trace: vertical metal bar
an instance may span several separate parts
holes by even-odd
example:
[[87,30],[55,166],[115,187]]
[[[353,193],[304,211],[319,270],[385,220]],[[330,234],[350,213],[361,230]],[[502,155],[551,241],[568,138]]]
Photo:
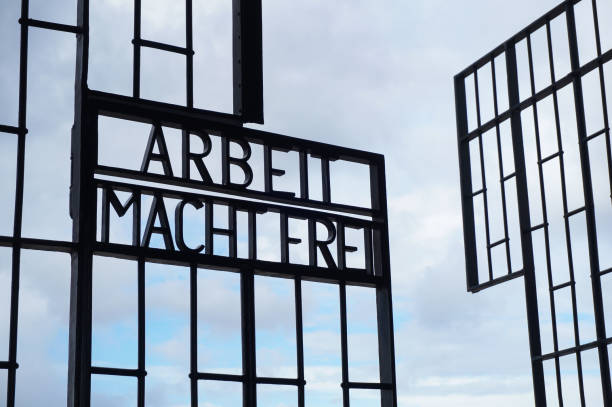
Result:
[[[559,165],[561,181],[562,203],[563,204],[565,236],[570,278],[570,285],[572,305],[573,327],[574,328],[575,346],[579,347],[580,341],[577,302],[574,267],[571,239],[571,233],[568,213],[569,213],[563,151],[563,145],[561,132],[560,117],[558,103],[557,90],[552,93],[555,118],[555,124],[559,155]],[[551,83],[555,83],[554,58],[552,46],[552,36],[549,21],[546,26],[550,73],[551,71]],[[576,361],[578,373],[579,392],[582,407],[585,403],[584,384],[581,355],[578,351],[576,354]],[[552,290],[549,295],[553,295]]]
[[299,162],[300,184],[300,198],[305,199],[309,199],[308,171],[308,154],[304,151],[299,151]]
[[[548,216],[548,210],[546,202],[546,197],[541,145],[540,139],[539,120],[537,103],[532,106],[536,147],[538,163],[538,171],[541,202],[543,217],[543,225],[545,249],[546,262],[552,325],[553,335],[553,345],[555,353],[559,351],[558,340],[558,333],[556,319],[556,312],[554,292],[553,287],[554,285],[552,273],[552,259],[550,247],[550,240]],[[528,35],[527,40],[528,59],[530,78],[530,88],[532,96],[536,93],[531,41]],[[556,355],[554,360],[556,373],[556,382],[558,397],[560,405],[563,405],[563,396],[559,355]]]
[[137,407],[145,407],[145,376],[142,374],[145,370],[145,340],[146,336],[145,323],[145,263],[144,259],[140,258],[138,260],[138,339],[138,369],[140,373],[137,379]]
[[380,253],[380,269],[379,273],[382,277],[382,281],[376,287],[377,324],[379,351],[379,369],[381,383],[390,384],[391,389],[381,389],[381,407],[397,407],[397,393],[395,363],[395,353],[393,329],[393,318],[391,282],[389,238],[385,167],[384,158],[380,158],[371,169],[371,204],[380,214],[384,221],[380,231],[374,241],[375,251]]
[[17,339],[18,317],[19,289],[20,267],[20,244],[15,240],[12,251],[12,272],[11,291],[10,314],[9,337],[9,367],[7,373],[7,407],[15,407],[16,374],[17,364],[16,356],[17,354]]
[[93,244],[96,239],[96,217],[90,215],[96,213],[97,198],[96,189],[93,180],[94,168],[97,163],[97,117],[87,104],[87,88],[89,29],[89,0],[77,0],[77,22],[82,31],[77,37],[77,51],[75,75],[75,114],[71,140],[72,174],[70,196],[70,210],[73,220],[73,229],[72,238],[77,248],[72,254],[70,302],[68,389],[67,406],[72,407],[90,407],[91,372],[91,311]]
[[198,383],[197,374],[198,370],[197,363],[197,326],[198,322],[197,309],[197,266],[193,264],[190,267],[190,375],[191,397],[191,407],[198,407]]
[[256,407],[257,400],[256,393],[256,355],[255,332],[255,309],[254,286],[254,277],[253,270],[249,269],[245,269],[241,271],[241,307],[242,329],[242,350],[243,372],[244,379],[243,386],[243,407]]
[[342,281],[339,285],[340,311],[341,345],[341,354],[342,376],[343,407],[350,407],[349,371],[348,362],[347,320],[346,293],[346,284]]
[[252,211],[248,211],[248,258],[251,260],[257,260],[257,238],[256,217],[256,213]]
[[[26,129],[27,87],[28,43],[28,27],[25,23],[20,25],[20,58],[18,125],[19,132],[17,146],[15,202],[14,212],[12,257],[9,338],[9,353],[8,357],[9,365],[7,373],[7,407],[14,407],[15,403],[17,356],[18,322],[19,291],[20,275],[20,262],[21,246],[20,242],[22,225],[24,178],[25,148]],[[21,21],[27,20],[29,13],[29,0],[21,0]]]
[[241,115],[244,121],[263,124],[264,120],[263,107],[263,79],[262,56],[262,7],[261,0],[233,0],[233,66],[234,114]]
[[304,361],[303,329],[302,295],[302,282],[300,278],[296,276],[295,281],[295,294],[294,294],[296,317],[296,358],[297,364],[298,392],[298,407],[305,407],[305,384]]
[[133,63],[133,97],[140,98],[140,82],[141,48],[140,44],[141,36],[141,0],[134,0],[134,20]]
[[530,214],[522,130],[518,79],[515,45],[511,40],[506,45],[506,63],[509,103],[511,111],[511,124],[517,194],[519,211],[519,220],[521,228],[521,246],[524,272],[526,305],[533,381],[535,405],[539,407],[546,407],[546,398],[543,367],[543,363],[541,359],[541,345],[534,261],[532,245]]
[[186,0],[186,46],[187,50],[186,57],[186,83],[187,107],[193,107],[194,103],[193,86],[193,11],[193,0]]
[[111,195],[112,191],[108,188],[102,188],[101,207],[101,242],[105,243],[109,243],[110,239],[110,219]]
[[[600,82],[600,88],[602,100],[602,106],[604,122],[605,135],[606,149],[608,165],[608,173],[610,189],[612,193],[612,143],[610,137],[610,124],[608,112],[608,105],[605,82],[603,64],[598,63],[598,67]],[[593,15],[595,27],[597,54],[599,58],[602,54],[600,30],[596,0],[592,0]]]
[[467,289],[469,290],[478,286],[479,282],[477,263],[477,255],[475,231],[474,216],[474,207],[472,193],[471,158],[469,148],[469,141],[467,140],[468,130],[465,79],[463,76],[456,76],[454,80],[456,119],[459,162],[461,196],[463,227],[464,248],[465,254],[466,279]]
[[[478,135],[479,151],[481,175],[482,192],[483,196],[484,217],[486,241],[486,247],[488,270],[489,280],[493,280],[492,264],[490,243],[491,243],[490,235],[488,203],[488,194],[486,180],[486,175],[484,161],[484,150],[482,137],[482,133],[479,131]],[[474,83],[475,99],[477,119],[477,127],[480,128],[482,123],[481,124],[480,102],[478,80],[478,72],[476,69],[473,74],[474,76]]]
[[[498,162],[502,201],[502,209],[504,233],[507,268],[508,274],[512,274],[512,265],[510,252],[510,248],[507,213],[506,194],[504,176],[503,154],[502,153],[500,128],[500,124],[496,122],[496,138],[498,158]],[[495,66],[495,59],[491,58],[491,69],[493,93],[494,115],[497,118],[499,113],[498,111],[497,90]]]
[[243,83],[242,52],[243,43],[242,39],[243,35],[242,18],[242,9],[242,0],[232,0],[232,26],[233,30],[232,37],[233,65],[233,110],[235,115],[243,115]]
[[346,270],[346,253],[344,249],[346,240],[345,235],[345,227],[344,223],[339,219],[336,223],[336,238],[338,250],[337,251],[337,265],[338,269],[342,270]]
[[386,388],[381,390],[381,407],[397,407],[397,392],[395,366],[395,359],[393,329],[392,301],[390,283],[385,285],[377,286],[376,291],[377,319],[378,329],[379,357],[379,367],[381,383],[387,384],[391,384],[391,389]]
[[368,227],[363,229],[364,243],[364,248],[365,268],[368,275],[374,275],[373,259],[372,236],[372,229]]
[[[77,250],[72,253],[70,316],[69,377],[68,402],[69,407],[88,407],[90,402],[90,382],[91,352],[92,272],[93,246],[96,236],[96,218],[87,214],[96,213],[96,190],[93,180],[93,168],[96,162],[97,130],[97,117],[86,110],[85,101],[83,101],[82,117],[76,116],[72,139],[73,169],[74,178],[71,193],[71,201],[73,217],[73,240],[77,245]],[[86,120],[85,114],[90,115]]]
[[322,194],[323,202],[327,203],[331,203],[331,187],[330,172],[329,157],[321,157],[321,166],[322,188]]
[[268,145],[264,145],[263,148],[264,175],[264,191],[267,193],[272,193],[273,189],[273,180],[272,157],[272,148]]
[[237,216],[235,207],[231,206],[227,206],[228,218],[228,229],[232,232],[228,236],[228,253],[231,258],[237,258],[237,247],[238,241],[237,234],[238,236],[237,225]]
[[133,196],[135,200],[132,208],[133,212],[132,227],[132,244],[137,247],[139,247],[141,243],[141,214],[142,198],[139,192],[134,191]]
[[289,225],[287,213],[279,213],[280,221],[280,235],[281,263],[289,263],[289,246],[288,229]]
[[213,202],[207,201],[205,204],[205,253],[208,255],[212,255],[214,252],[213,244],[214,238],[213,230],[214,228],[213,206]]
[[601,380],[604,405],[612,405],[612,392],[606,335],[604,312],[599,271],[599,260],[594,207],[593,188],[591,176],[590,158],[588,149],[585,118],[585,110],[583,98],[581,77],[577,73],[580,67],[575,19],[573,6],[569,4],[566,12],[571,66],[574,73],[573,86],[580,154],[586,214],[587,232],[595,320],[598,346]]
[[[27,79],[28,57],[28,24],[20,24],[20,63],[19,86],[19,99],[18,122],[18,127],[22,132],[26,127],[26,121],[27,113],[26,115],[27,103]],[[21,0],[21,20],[26,22],[29,17],[29,0]]]

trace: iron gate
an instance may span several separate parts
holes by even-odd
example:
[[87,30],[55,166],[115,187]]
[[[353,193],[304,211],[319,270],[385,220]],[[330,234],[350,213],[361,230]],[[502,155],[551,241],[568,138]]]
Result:
[[[598,355],[598,369],[604,405],[612,405],[608,344],[612,341],[605,324],[602,281],[612,269],[602,255],[609,251],[607,215],[612,171],[608,100],[611,79],[609,69],[612,52],[601,31],[608,26],[610,6],[606,0],[570,0],[562,3],[454,77],[467,280],[468,291],[476,292],[519,277],[524,280],[535,404],[542,407],[556,398],[561,406],[570,390],[563,380],[562,361],[575,362],[580,403],[584,406],[589,396],[584,387],[583,359],[585,352],[595,349]],[[572,347],[560,346],[558,324],[565,318],[571,320]],[[554,375],[549,386],[545,386],[544,362],[554,362]],[[581,257],[576,248],[579,239],[588,241],[588,254]],[[584,324],[593,314],[594,334],[590,339]],[[543,352],[542,337],[552,334],[552,348]],[[578,293],[577,283],[583,282],[589,287],[587,292]],[[600,184],[594,182],[595,169],[602,169]],[[584,306],[583,297],[592,301],[592,306]],[[578,268],[581,261],[588,261],[588,267]],[[570,302],[565,305],[562,295],[569,295]],[[580,228],[586,228],[586,237],[579,234]]]
[[[0,244],[12,248],[12,279],[8,360],[0,362],[0,369],[8,370],[7,406],[15,407],[15,387],[18,376],[17,346],[19,307],[20,256],[23,249],[68,252],[72,259],[69,345],[68,406],[90,406],[92,374],[131,377],[137,380],[137,406],[145,406],[146,367],[145,362],[145,263],[150,262],[187,266],[190,271],[190,371],[184,373],[191,384],[191,406],[198,406],[198,380],[241,382],[243,389],[243,406],[256,406],[257,384],[267,384],[296,387],[299,406],[305,406],[304,393],[305,388],[302,313],[302,280],[337,284],[340,302],[342,379],[343,406],[350,406],[350,389],[380,389],[381,406],[397,406],[395,374],[387,212],[384,159],[381,155],[244,128],[246,122],[263,123],[261,1],[233,0],[233,115],[194,108],[193,29],[192,0],[186,0],[185,48],[148,40],[141,36],[141,0],[134,0],[133,65],[133,91],[131,97],[90,90],[87,85],[89,58],[89,0],[78,0],[77,26],[30,19],[29,0],[21,0],[21,28],[18,126],[0,125],[0,132],[14,135],[18,139],[14,227],[12,236],[0,236]],[[25,156],[27,132],[28,32],[32,27],[76,34],[77,48],[74,121],[71,150],[70,215],[73,221],[72,242],[21,237]],[[92,365],[92,263],[94,255],[134,260],[138,265],[138,352],[136,369]],[[197,361],[197,273],[200,266],[240,274],[242,374],[223,374],[200,371]],[[257,376],[255,355],[254,280],[255,275],[267,275],[294,280],[297,377],[274,378]],[[346,286],[358,285],[376,288],[380,382],[351,382],[349,375],[347,331]],[[186,100],[183,106],[140,99],[141,50],[144,46],[186,57]],[[151,131],[140,170],[104,165],[98,160],[99,117],[110,117],[151,125]],[[333,198],[329,164],[337,159],[368,166],[371,204],[365,207],[336,203]],[[266,212],[279,213],[281,253],[279,262],[259,259],[257,253],[257,216]],[[272,180],[285,174],[273,166],[273,151],[298,152],[300,194],[275,191]],[[188,206],[202,213],[206,226],[203,244],[190,248],[183,236],[183,210]],[[288,226],[291,219],[307,220],[309,259],[308,265],[293,264],[289,256],[290,248],[301,241],[292,236]],[[182,131],[182,174],[174,175],[163,136],[167,127]],[[211,179],[203,159],[209,151],[211,134],[222,139],[222,181],[217,183]],[[126,244],[112,242],[109,219],[113,213],[123,218],[130,210],[133,218],[132,243]],[[357,250],[345,241],[346,229],[358,229],[363,233],[365,262],[362,268],[347,268],[346,254]],[[248,162],[253,144],[263,148],[265,186],[262,191],[249,188],[254,173]],[[309,197],[308,157],[316,157],[321,163],[322,200]],[[248,256],[242,258],[237,255],[237,212],[248,216]],[[227,227],[215,227],[212,215],[216,204],[227,208]],[[214,254],[213,245],[215,236],[225,236],[228,241],[228,255]],[[166,205],[169,199],[177,200],[174,226],[169,223]],[[191,151],[191,137],[199,138],[205,149],[203,153]],[[148,170],[152,161],[163,166],[162,175]],[[152,236],[163,240],[163,248],[151,245]],[[122,203],[117,194],[121,191],[130,193],[130,198]],[[150,197],[152,202],[147,214],[142,197]],[[239,183],[230,175],[240,171],[245,178]],[[334,257],[328,247],[332,242],[338,247]],[[322,227],[328,232],[326,237],[319,236],[317,230]],[[242,156],[235,156],[231,149],[241,148]],[[193,164],[201,180],[190,173]],[[147,220],[143,231],[140,225],[145,216]]]

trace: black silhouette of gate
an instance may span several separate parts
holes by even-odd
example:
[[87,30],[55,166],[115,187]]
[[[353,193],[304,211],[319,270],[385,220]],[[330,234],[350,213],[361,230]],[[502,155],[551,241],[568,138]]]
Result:
[[[130,97],[90,90],[87,85],[89,49],[89,0],[78,0],[77,26],[30,19],[29,0],[22,0],[20,54],[19,109],[18,126],[0,125],[0,132],[15,135],[18,139],[14,227],[12,236],[0,236],[0,244],[12,248],[12,280],[8,361],[0,361],[0,368],[8,371],[7,406],[15,407],[15,389],[18,367],[17,353],[20,256],[22,249],[65,252],[72,255],[68,406],[90,406],[92,375],[129,376],[137,379],[137,406],[144,406],[146,375],[144,326],[145,322],[144,279],[146,261],[190,267],[190,356],[191,406],[198,406],[198,381],[204,380],[240,382],[243,386],[243,406],[256,406],[256,384],[294,386],[297,390],[299,406],[304,406],[304,369],[301,282],[307,280],[337,284],[339,289],[343,406],[350,406],[350,389],[380,389],[382,406],[397,406],[384,159],[381,155],[244,128],[246,122],[263,123],[261,0],[233,0],[233,114],[196,109],[193,103],[193,31],[192,0],[186,0],[186,47],[180,47],[141,38],[141,0],[134,0],[133,67],[133,91]],[[65,241],[25,238],[21,234],[23,200],[25,141],[28,133],[26,116],[28,35],[30,27],[77,34],[75,112],[71,150],[70,215],[73,221],[73,240]],[[135,369],[92,365],[92,260],[95,255],[130,259],[138,262],[138,363]],[[242,347],[242,374],[235,375],[201,372],[197,364],[197,270],[199,266],[239,273],[241,285]],[[293,279],[295,290],[297,377],[279,378],[257,376],[255,354],[254,275],[268,275]],[[346,290],[347,285],[375,287],[378,324],[380,382],[368,383],[351,381],[349,377],[347,333]],[[98,119],[102,116],[151,124],[149,147],[140,171],[101,165],[98,159]],[[144,46],[186,57],[186,102],[183,106],[140,99],[141,50]],[[368,165],[371,205],[363,207],[335,203],[331,198],[330,161],[343,160]],[[257,213],[278,212],[281,222],[281,262],[259,260],[256,241]],[[191,153],[189,145],[189,135],[199,136],[205,143],[209,133],[221,137],[223,147],[223,181],[217,184],[206,178],[201,154]],[[299,155],[300,195],[274,191],[272,178],[284,172],[272,167],[272,151],[296,151]],[[205,212],[207,220],[205,246],[190,248],[182,239],[183,217],[181,211],[188,205]],[[299,265],[289,262],[289,247],[296,242],[288,230],[288,220],[294,218],[308,220],[309,265]],[[164,145],[162,127],[182,130],[184,166],[182,176],[176,176],[165,166],[169,158]],[[123,217],[130,206],[134,217],[132,244],[110,243],[109,238],[109,219],[111,211]],[[366,265],[362,268],[347,268],[345,254],[356,250],[343,239],[346,228],[363,230]],[[263,191],[247,189],[253,171],[247,163],[251,143],[263,146],[265,187]],[[322,199],[309,198],[308,157],[315,157],[321,160]],[[236,256],[237,239],[235,227],[237,211],[248,214],[248,258]],[[228,208],[228,229],[212,227],[212,206],[220,203]],[[165,197],[179,200],[173,238],[163,201]],[[229,256],[215,255],[211,247],[215,235],[228,236]],[[145,196],[153,197],[146,230],[140,231],[141,198]],[[230,167],[244,171],[245,183],[237,184],[230,178]],[[164,175],[148,173],[149,161],[159,161],[164,167]],[[150,238],[155,234],[163,236],[165,248],[150,248]],[[192,162],[203,177],[201,182],[192,180],[188,174]],[[116,191],[129,191],[132,197],[124,204],[117,198]],[[241,147],[245,156],[235,158],[229,150],[234,145]],[[317,225],[323,225],[328,231],[327,239],[317,235]],[[336,262],[326,245],[337,242]],[[100,225],[96,216],[99,207],[102,215]],[[317,264],[321,253],[325,264]]]
[[[466,265],[468,291],[476,292],[519,277],[524,278],[535,404],[541,406],[550,405],[556,395],[561,406],[568,389],[560,362],[570,357],[575,358],[577,385],[580,403],[584,406],[589,395],[585,390],[583,359],[584,351],[597,350],[603,405],[612,405],[608,344],[612,341],[605,322],[602,280],[612,269],[600,259],[609,250],[604,223],[609,205],[612,164],[607,87],[611,86],[609,69],[612,52],[606,45],[602,33],[609,18],[609,2],[600,0],[566,0],[455,77],[455,91]],[[560,294],[569,291],[572,347],[559,346]],[[595,340],[580,340],[585,333],[583,322],[585,313],[594,314]],[[552,335],[552,351],[542,351],[542,335],[549,332],[544,319],[549,318],[548,312],[539,312],[539,307],[548,307]],[[546,386],[543,364],[548,361],[554,362],[555,378]],[[588,241],[588,259],[580,258],[575,247],[580,239]],[[590,293],[577,295],[576,280],[589,281]],[[607,182],[594,183],[596,164],[600,164]],[[580,302],[583,297],[592,298],[592,307],[585,310]],[[576,265],[582,260],[589,262],[588,270],[579,270]],[[579,236],[579,228],[586,228],[586,237]],[[560,231],[553,230],[556,221]]]

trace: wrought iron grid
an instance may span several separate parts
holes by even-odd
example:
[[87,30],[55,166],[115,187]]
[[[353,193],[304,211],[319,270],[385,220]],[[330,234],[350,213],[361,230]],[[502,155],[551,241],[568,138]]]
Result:
[[[29,19],[29,0],[21,0],[20,80],[18,127],[0,124],[0,132],[16,135],[18,139],[14,226],[13,236],[0,236],[0,245],[12,247],[12,278],[8,361],[0,361],[0,368],[8,372],[6,406],[14,407],[18,365],[17,338],[21,249],[29,249],[69,253],[72,257],[68,406],[90,406],[92,374],[137,378],[137,406],[144,406],[146,377],[145,354],[145,283],[146,263],[151,262],[188,266],[190,270],[190,359],[191,406],[198,406],[198,381],[206,380],[243,383],[243,405],[257,405],[257,384],[268,384],[296,387],[299,407],[305,406],[304,392],[305,388],[302,313],[302,282],[307,280],[337,284],[339,289],[343,406],[350,406],[350,389],[380,389],[382,407],[397,406],[395,374],[384,159],[379,155],[243,128],[243,122],[263,122],[261,54],[261,2],[233,0],[234,115],[193,109],[193,67],[192,0],[186,0],[186,47],[178,47],[141,38],[141,0],[134,0],[133,77],[133,96],[129,97],[89,90],[87,84],[89,37],[89,0],[78,0],[77,26]],[[72,163],[70,213],[73,220],[73,242],[21,237],[23,201],[25,142],[28,133],[26,116],[28,33],[30,27],[77,34],[77,54],[75,116],[72,138]],[[178,128],[184,131],[210,131],[223,134],[230,140],[261,144],[268,154],[274,149],[300,152],[300,197],[274,192],[268,181],[264,192],[242,189],[228,182],[221,185],[193,182],[187,177],[162,176],[101,165],[98,161],[98,119],[101,115]],[[138,345],[137,368],[131,369],[92,365],[92,260],[95,255],[130,259],[137,262]],[[240,273],[242,326],[241,333],[243,374],[237,375],[200,372],[197,361],[197,275],[199,266]],[[143,244],[136,214],[140,216],[139,198],[144,196],[180,198],[188,203],[201,202],[205,205],[220,203],[228,206],[229,230],[211,228],[206,241],[215,234],[229,235],[230,257],[216,256],[208,246],[203,253],[184,247],[184,251],[155,249]],[[254,275],[270,275],[294,280],[297,378],[260,377],[256,375]],[[317,246],[307,267],[288,263],[288,248],[292,241],[287,232],[287,220],[293,218],[336,222],[338,239],[343,239],[343,225],[363,228],[367,254],[365,269],[348,269],[344,263],[344,254],[352,247],[340,245],[337,268],[317,266]],[[347,284],[376,288],[378,327],[380,382],[368,383],[350,381],[348,359],[346,293]],[[142,46],[185,55],[187,94],[185,107],[140,99],[140,53]],[[230,230],[238,210],[248,213],[250,237],[256,236],[256,213],[264,211],[279,212],[285,228],[281,227],[282,260],[279,264],[257,259],[255,239],[250,240],[248,259],[234,259],[236,234]],[[329,162],[338,159],[358,162],[370,166],[371,207],[367,208],[333,203],[330,196]],[[111,208],[121,217],[134,204],[134,245],[110,244],[108,219]],[[321,158],[323,199],[319,201],[308,197],[307,154]],[[101,178],[108,175],[128,180],[194,188],[202,193],[186,193],[163,187],[153,187]],[[132,199],[124,204],[117,199],[115,191],[132,191]],[[96,211],[99,204],[102,208],[101,239],[96,238],[97,227]],[[275,205],[236,198],[258,199],[279,203]],[[268,165],[266,180],[278,174]],[[226,193],[226,197],[207,195],[206,191]],[[103,198],[98,201],[98,190]]]
[[[535,404],[541,406],[551,405],[556,396],[560,406],[568,389],[560,363],[563,357],[575,355],[580,405],[584,406],[589,395],[585,392],[582,356],[590,349],[597,350],[603,402],[607,406],[612,405],[608,346],[612,341],[606,330],[601,278],[612,270],[601,266],[600,255],[608,249],[600,236],[607,234],[599,217],[609,202],[594,201],[594,192],[610,186],[593,184],[593,155],[597,140],[604,138],[606,177],[612,182],[612,161],[605,68],[612,57],[612,50],[602,49],[601,27],[602,19],[597,10],[606,0],[569,0],[559,5],[455,77],[456,110],[467,279],[467,291],[476,292],[518,277],[524,278]],[[561,347],[558,340],[559,294],[564,290],[570,291],[573,346]],[[580,311],[594,314],[596,340],[581,340]],[[588,259],[576,258],[576,225],[583,225],[587,230]],[[542,323],[548,316],[538,311],[545,303],[550,314],[553,349],[545,354],[542,350],[542,336],[549,328]],[[588,281],[591,293],[581,293],[592,298],[593,309],[582,310],[576,287],[578,278]],[[588,74],[597,75],[597,102],[586,98],[583,84]],[[579,52],[588,40],[588,29],[594,37],[596,55],[589,61]],[[554,392],[545,386],[544,361],[554,361]],[[587,131],[589,109],[603,115],[603,127]],[[559,257],[566,257],[567,275],[564,281],[558,281]],[[588,19],[577,28],[577,7],[589,8]],[[539,55],[534,49],[534,40],[539,34],[546,46]],[[569,92],[571,104],[569,114],[564,110],[560,100]],[[570,62],[567,71],[559,70],[564,49]],[[543,105],[552,102],[553,116],[547,123]],[[580,260],[588,261],[588,276],[576,267]],[[543,234],[543,250],[534,250],[538,235]],[[574,190],[569,177],[579,178],[582,185]],[[575,115],[575,125],[569,130],[563,123]],[[551,232],[553,222],[562,223],[562,232]],[[492,114],[483,118],[483,104],[488,104]],[[562,27],[562,36],[553,36],[553,27]],[[551,209],[555,204],[563,207],[558,217]],[[582,202],[576,205],[570,197],[577,192]],[[552,248],[556,238],[564,240],[561,246]],[[552,184],[559,185],[560,194],[553,194]],[[548,296],[542,296],[540,287],[547,287]],[[492,205],[496,205],[497,217],[491,214]],[[559,166],[555,177],[555,169],[548,171],[551,165]],[[543,84],[540,72],[548,73]],[[510,230],[514,227],[519,229],[514,235]],[[576,146],[575,157],[569,153]],[[525,148],[528,143],[535,151]]]

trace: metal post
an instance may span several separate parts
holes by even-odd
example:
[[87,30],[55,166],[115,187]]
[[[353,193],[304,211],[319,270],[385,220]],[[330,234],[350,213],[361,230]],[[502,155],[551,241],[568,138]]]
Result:
[[[374,232],[374,241],[373,248],[376,260],[374,270],[375,274],[382,277],[382,281],[376,288],[377,322],[379,350],[379,365],[381,389],[381,407],[397,407],[397,397],[395,363],[395,351],[393,329],[393,318],[390,263],[390,257],[388,223],[384,222],[383,226],[378,230]],[[388,220],[386,188],[385,163],[383,156],[374,165],[370,166],[371,205],[373,210],[377,211],[379,219]]]
[[534,261],[529,208],[528,191],[524,153],[519,92],[515,44],[511,40],[506,45],[506,60],[509,106],[511,110],[511,127],[514,158],[521,238],[521,244],[523,264],[528,327],[535,403],[539,407],[546,407],[546,397],[543,367],[543,363],[541,359],[541,345]]
[[261,0],[233,0],[233,70],[234,114],[242,116],[245,122],[251,122],[263,124],[264,120],[263,103],[263,79],[262,56],[262,7]]
[[[14,407],[15,403],[16,375],[17,365],[18,319],[21,245],[18,241],[21,237],[23,205],[25,154],[27,94],[28,37],[28,27],[25,23],[20,26],[20,60],[18,129],[16,181],[13,231],[14,242],[12,248],[12,261],[9,336],[9,347],[7,381],[7,407]],[[29,12],[29,0],[21,0],[21,19],[27,19]]]
[[600,369],[603,399],[606,406],[612,405],[612,393],[605,324],[600,275],[598,249],[591,170],[585,117],[585,110],[581,76],[577,74],[580,69],[575,17],[573,5],[569,4],[566,11],[571,67],[575,74],[572,81],[573,87],[580,156],[586,215],[587,236],[589,251],[589,257],[591,273],[592,290]]
[[69,350],[68,407],[89,407],[91,378],[90,374],[91,356],[91,338],[92,246],[95,240],[96,204],[96,191],[92,182],[94,165],[97,161],[97,131],[89,131],[97,126],[97,116],[89,114],[87,107],[87,84],[89,28],[89,0],[78,0],[77,11],[77,22],[83,33],[77,35],[77,50],[75,96],[75,117],[72,132],[72,159],[70,201],[70,210],[73,221],[73,241],[76,245],[76,250],[72,253]]

